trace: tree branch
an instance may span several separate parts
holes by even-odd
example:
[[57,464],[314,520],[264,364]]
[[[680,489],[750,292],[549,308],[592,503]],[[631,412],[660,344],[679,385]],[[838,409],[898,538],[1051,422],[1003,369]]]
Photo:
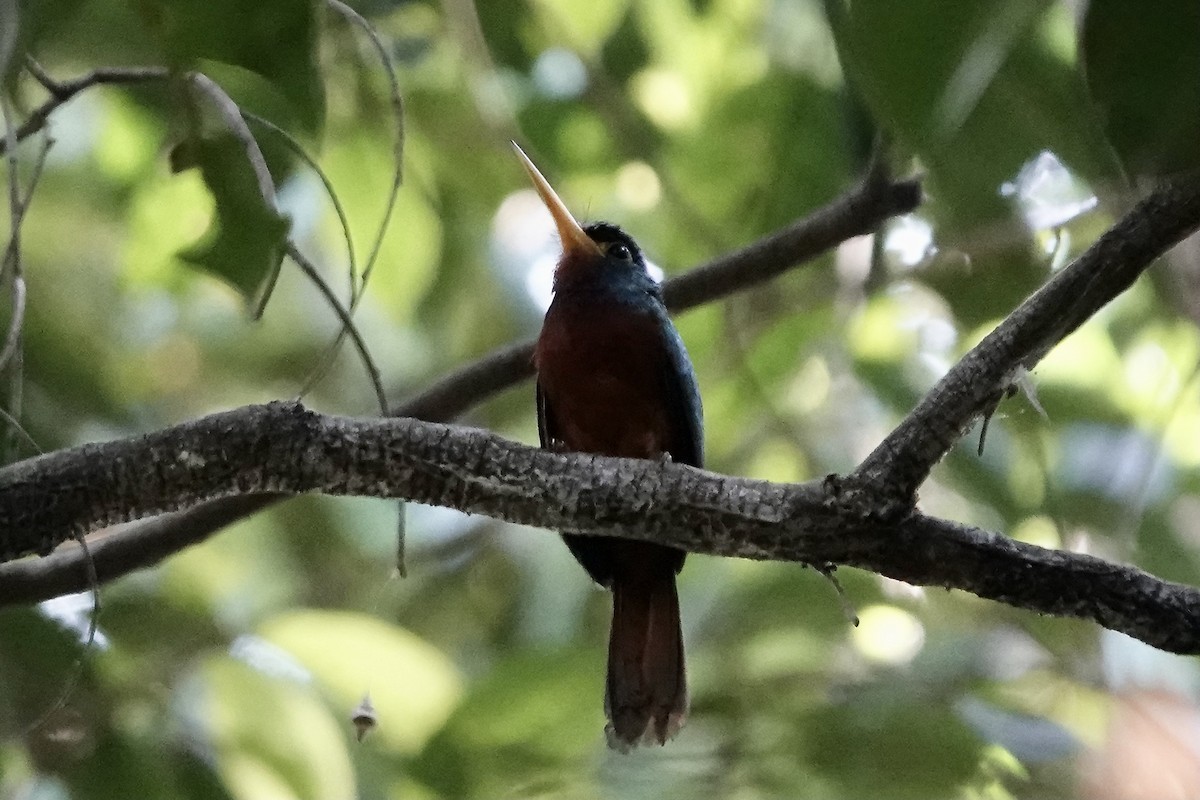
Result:
[[774,278],[802,262],[807,261],[852,237],[873,232],[888,218],[913,211],[922,200],[920,184],[917,180],[893,181],[883,158],[877,154],[863,179],[855,189],[822,209],[732,254],[722,257],[670,280],[663,287],[664,301],[670,310],[678,312],[700,305]]
[[[103,85],[140,83],[148,81],[165,79],[169,73],[165,68],[152,67],[100,68],[72,80],[60,82],[52,79],[31,59],[27,64],[31,72],[49,93],[50,97],[34,110],[16,130],[16,139],[18,143],[45,127],[51,114],[78,94],[94,86]],[[0,140],[0,155],[7,153],[7,143]]]
[[[776,277],[858,235],[874,231],[888,218],[913,211],[922,202],[920,185],[916,180],[892,181],[882,160],[875,160],[859,184],[839,198],[790,225],[732,253],[720,257],[670,279],[663,284],[663,298],[669,310],[676,314],[730,295]],[[532,341],[507,346],[452,373],[395,409],[392,414],[434,421],[450,421],[485,398],[533,375]]]
[[[778,275],[856,235],[874,230],[889,217],[912,211],[921,200],[918,182],[890,180],[881,162],[875,162],[863,180],[844,195],[789,226],[731,254],[725,255],[665,282],[664,293],[670,308],[678,312],[722,297]],[[244,498],[223,498],[111,533],[90,548],[101,583],[146,566],[280,500],[277,494],[253,503]],[[491,396],[532,375],[532,342],[508,345],[453,372],[390,411],[393,415],[446,423]],[[0,605],[40,601],[70,591],[82,591],[88,586],[84,554],[78,549],[66,549],[36,562],[0,563]],[[148,540],[164,543],[152,559],[146,555]]]
[[[200,543],[225,527],[276,502],[282,496],[274,494],[255,494],[228,498],[202,504],[184,513],[163,515],[88,541],[88,547],[97,581],[103,584],[136,570],[152,566],[191,545]],[[68,542],[53,553],[44,557],[18,560],[0,565],[0,606],[34,603],[62,595],[85,590],[89,586],[88,555],[82,548]]]
[[[995,401],[1016,368],[1030,366],[1099,307],[1128,286],[1153,258],[1200,224],[1200,181],[1167,184],[1142,202],[1072,265],[1024,304],[962,361],[850,478],[797,485],[781,485],[717,475],[674,464],[549,452],[512,443],[488,433],[407,419],[359,420],[313,414],[293,402],[247,407],[130,440],[74,448],[12,465],[0,472],[0,559],[48,550],[83,530],[223,498],[192,511],[229,519],[220,505],[245,502],[237,514],[269,502],[260,493],[320,492],[404,498],[578,534],[619,536],[668,543],[699,553],[856,566],[913,583],[953,587],[1041,613],[1086,618],[1172,652],[1200,652],[1200,591],[1088,556],[1046,550],[993,533],[922,515],[912,507],[912,495],[885,491],[890,481],[915,488],[972,418]],[[9,584],[5,575],[0,596],[30,596],[29,585]],[[453,392],[446,407],[427,402],[427,413],[455,413]],[[182,543],[212,529],[200,524]],[[520,350],[510,348],[502,355],[512,364]],[[174,541],[152,557],[176,549]]]
[[1099,238],[1092,246],[1038,290],[965,356],[938,383],[892,433],[866,459],[855,472],[856,478],[879,491],[891,494],[895,501],[906,505],[933,468],[980,415],[992,410],[1022,370],[1033,368],[1050,349],[1127,288],[1164,252],[1200,227],[1200,176],[1163,183]]
[[1161,581],[1134,568],[1113,565],[1089,556],[1051,551],[913,512],[891,519],[882,519],[871,495],[833,479],[803,484],[781,484],[723,476],[672,463],[556,453],[511,442],[488,432],[407,419],[356,419],[316,414],[295,403],[279,402],[221,413],[134,439],[81,446],[25,461],[0,471],[0,559],[50,549],[70,535],[212,498],[268,492],[306,492],[400,498],[572,533],[614,536],[672,544],[696,553],[856,566],[915,583],[958,588],[1042,613],[1086,618],[1173,652],[1200,652],[1200,590]]

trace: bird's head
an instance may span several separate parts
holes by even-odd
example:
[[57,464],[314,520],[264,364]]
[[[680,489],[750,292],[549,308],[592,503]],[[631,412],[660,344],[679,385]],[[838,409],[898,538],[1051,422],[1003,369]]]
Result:
[[554,220],[564,249],[555,271],[554,283],[556,292],[569,285],[598,282],[624,284],[641,288],[653,287],[654,283],[648,274],[643,254],[634,239],[616,225],[600,222],[582,226],[576,221],[552,187],[515,141],[513,146],[540,197]]

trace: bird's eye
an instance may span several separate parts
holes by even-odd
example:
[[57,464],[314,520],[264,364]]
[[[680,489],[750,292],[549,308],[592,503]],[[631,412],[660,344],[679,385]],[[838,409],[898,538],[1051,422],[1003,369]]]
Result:
[[611,256],[620,260],[627,261],[632,261],[632,253],[628,246],[620,243],[615,243],[609,248],[608,253]]

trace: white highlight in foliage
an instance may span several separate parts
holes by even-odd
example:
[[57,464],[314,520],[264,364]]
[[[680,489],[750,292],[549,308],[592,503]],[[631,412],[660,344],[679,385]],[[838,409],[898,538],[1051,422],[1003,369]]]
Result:
[[1014,198],[1030,228],[1037,231],[1060,227],[1097,206],[1097,198],[1085,184],[1074,177],[1053,152],[1045,150],[1024,165],[1013,181],[1004,183],[999,190],[1002,196]]
[[301,684],[309,684],[312,680],[312,674],[286,650],[256,635],[243,634],[238,636],[231,644],[229,650],[230,656],[246,664],[263,674]]
[[586,89],[588,81],[586,66],[575,53],[564,48],[554,47],[543,51],[537,58],[532,69],[532,78],[535,85],[542,93],[553,98],[566,99],[577,97]]
[[936,253],[936,249],[933,244],[933,230],[928,221],[916,214],[907,214],[896,217],[888,227],[883,248],[894,257],[898,266],[908,268],[917,266]]
[[861,654],[871,661],[892,665],[901,665],[909,662],[920,652],[925,640],[924,627],[915,616],[896,606],[879,604],[866,607],[859,615],[860,625],[851,632],[852,641]]
[[[71,631],[77,635],[81,643],[87,643],[94,601],[90,590],[61,596],[39,603],[37,608],[42,615],[58,623],[64,628]],[[108,649],[109,641],[104,633],[97,627],[93,643],[100,650]]]

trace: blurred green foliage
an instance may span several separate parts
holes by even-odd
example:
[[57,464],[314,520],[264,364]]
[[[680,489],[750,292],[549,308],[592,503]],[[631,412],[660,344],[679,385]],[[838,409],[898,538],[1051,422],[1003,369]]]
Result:
[[[964,798],[1197,796],[1193,764],[1172,755],[1198,723],[1196,666],[1078,622],[1043,618],[957,593],[916,589],[849,569],[838,574],[863,623],[854,629],[826,580],[801,566],[691,557],[680,582],[694,714],[667,748],[615,756],[602,745],[602,676],[608,605],[552,535],[420,506],[409,509],[410,578],[394,580],[393,504],[305,496],[244,522],[156,567],[105,586],[97,642],[85,650],[89,597],[0,611],[0,796],[48,798],[643,797]],[[878,138],[898,173],[923,174],[929,198],[921,210],[768,285],[685,315],[678,322],[701,377],[712,470],[775,480],[805,480],[852,467],[968,347],[1123,211],[1136,183],[1195,165],[1200,154],[1200,24],[1192,1],[1147,4],[1093,1],[1080,21],[1072,1],[663,0],[657,2],[361,0],[395,64],[405,102],[405,181],[357,320],[396,400],[498,345],[536,334],[553,246],[506,141],[520,139],[580,216],[622,223],[669,275],[753,240],[833,198],[860,174]],[[7,371],[0,395],[43,450],[147,430],[242,403],[293,396],[319,362],[339,323],[318,292],[286,262],[261,322],[248,321],[245,300],[273,280],[285,234],[310,254],[345,301],[350,255],[320,179],[267,126],[251,125],[278,192],[278,207],[263,198],[227,120],[205,127],[178,79],[88,90],[54,112],[46,130],[54,139],[22,232],[28,297],[22,364]],[[1200,365],[1198,247],[1185,247],[1053,352],[992,421],[984,453],[964,440],[921,491],[924,509],[1046,546],[1081,549],[1200,584]],[[385,210],[395,137],[385,74],[363,32],[317,1],[28,0],[0,5],[0,41],[16,41],[4,85],[18,121],[46,98],[22,65],[27,52],[60,81],[102,66],[155,65],[204,71],[232,99],[306,147],[338,191],[361,269]],[[372,391],[352,353],[344,352],[306,400],[339,413],[372,413]],[[464,422],[535,441],[532,388],[526,383],[473,410]],[[349,716],[369,695],[379,727],[357,744]],[[18,179],[27,185],[41,144],[36,134],[18,149]],[[81,658],[80,679],[61,706],[56,704]],[[1153,793],[1155,779],[1186,794]]]

